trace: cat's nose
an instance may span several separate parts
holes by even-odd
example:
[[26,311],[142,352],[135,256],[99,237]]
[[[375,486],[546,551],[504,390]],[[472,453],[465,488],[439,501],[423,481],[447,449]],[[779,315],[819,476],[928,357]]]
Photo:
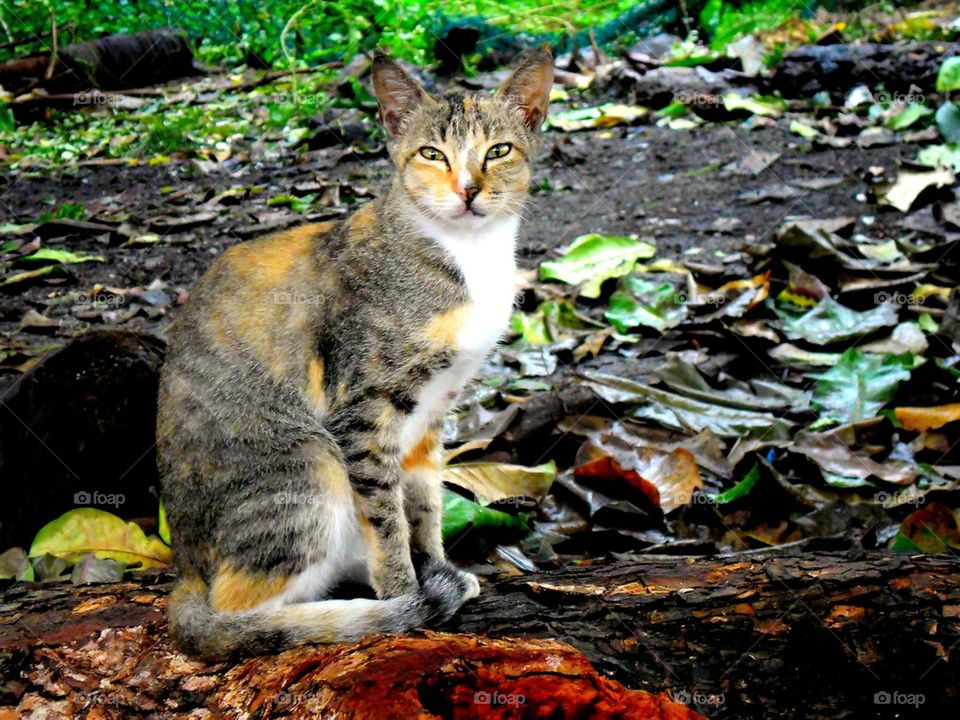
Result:
[[465,203],[469,207],[480,191],[479,185],[471,181],[464,185],[458,185],[456,189],[456,193]]

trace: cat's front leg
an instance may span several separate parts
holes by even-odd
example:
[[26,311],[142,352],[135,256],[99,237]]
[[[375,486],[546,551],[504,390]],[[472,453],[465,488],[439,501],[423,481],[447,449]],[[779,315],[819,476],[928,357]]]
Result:
[[418,576],[422,583],[441,572],[459,578],[463,588],[463,601],[476,597],[480,590],[479,582],[475,575],[459,569],[447,560],[443,544],[442,529],[443,496],[442,491],[442,446],[439,439],[442,432],[442,423],[432,426],[418,444],[404,456],[401,465],[404,475],[404,495],[406,514],[411,533],[411,549]]
[[379,599],[389,599],[418,592],[420,586],[411,556],[410,529],[404,506],[400,449],[392,439],[392,433],[366,417],[383,419],[389,412],[386,408],[371,409],[358,419],[357,426],[364,429],[353,432],[343,444],[344,456],[357,510],[357,518],[365,538],[367,549],[367,563],[371,584]]

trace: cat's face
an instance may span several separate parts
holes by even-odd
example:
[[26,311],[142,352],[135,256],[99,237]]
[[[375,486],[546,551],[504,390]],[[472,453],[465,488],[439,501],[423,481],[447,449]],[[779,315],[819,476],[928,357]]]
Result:
[[450,93],[439,99],[432,98],[394,62],[379,54],[375,60],[373,74],[382,119],[388,133],[388,147],[398,170],[400,184],[420,213],[435,223],[448,226],[478,228],[493,220],[518,215],[526,199],[532,174],[532,163],[540,143],[540,129],[546,113],[553,76],[553,62],[549,51],[541,50],[527,57],[496,95]]

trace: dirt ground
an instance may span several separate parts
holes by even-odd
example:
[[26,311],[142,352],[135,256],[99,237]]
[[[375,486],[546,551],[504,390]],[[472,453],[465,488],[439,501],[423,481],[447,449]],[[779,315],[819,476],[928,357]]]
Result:
[[[84,204],[90,221],[111,224],[134,236],[152,229],[160,238],[149,244],[130,244],[126,235],[82,231],[46,239],[46,246],[104,255],[107,261],[70,265],[74,277],[19,286],[0,296],[0,332],[3,344],[29,354],[90,327],[116,326],[162,334],[190,286],[218,253],[239,242],[293,224],[339,216],[384,191],[393,170],[389,158],[357,159],[330,148],[298,157],[292,154],[280,164],[248,163],[208,166],[187,159],[160,165],[89,165],[30,175],[0,174],[0,223],[34,222],[43,210],[69,203]],[[810,148],[781,122],[752,130],[736,125],[712,125],[686,130],[642,126],[576,133],[547,132],[536,178],[542,190],[535,193],[521,230],[520,264],[530,269],[583,233],[632,234],[655,240],[658,257],[680,257],[717,283],[744,276],[748,269],[740,253],[758,253],[787,216],[876,218],[869,228],[874,237],[883,238],[903,217],[866,203],[868,167],[894,168],[898,158],[913,156],[917,147],[899,144],[877,148]],[[340,194],[324,212],[301,215],[285,207],[267,206],[268,198],[337,186]],[[747,193],[767,194],[795,181],[836,177],[836,184],[819,190],[803,189],[794,197],[753,200]],[[756,152],[780,153],[776,160],[757,175],[737,173],[726,167]],[[57,321],[54,327],[20,327],[29,308]],[[122,297],[98,291],[98,283],[110,289],[149,288],[160,292]],[[219,193],[239,187],[263,187],[246,198],[214,199]]]

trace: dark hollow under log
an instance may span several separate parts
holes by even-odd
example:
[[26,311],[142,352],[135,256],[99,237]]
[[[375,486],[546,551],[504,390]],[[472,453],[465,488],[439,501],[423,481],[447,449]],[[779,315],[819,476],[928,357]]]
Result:
[[380,638],[353,645],[303,648],[234,664],[205,665],[180,655],[170,643],[163,614],[171,578],[146,576],[115,585],[20,584],[6,589],[0,609],[0,717],[164,718],[169,717],[295,717],[694,717],[661,694],[685,701],[707,718],[775,718],[957,717],[960,662],[960,560],[951,556],[913,557],[872,553],[853,558],[834,554],[723,558],[627,558],[610,564],[527,575],[486,585],[483,594],[442,631],[399,638]]

